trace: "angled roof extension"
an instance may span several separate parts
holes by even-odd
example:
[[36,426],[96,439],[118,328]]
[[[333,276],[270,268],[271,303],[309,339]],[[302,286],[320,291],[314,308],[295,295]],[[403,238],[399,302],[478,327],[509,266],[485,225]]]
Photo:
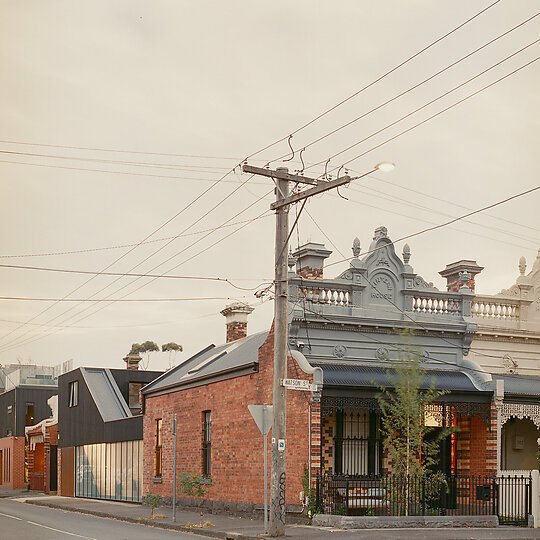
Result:
[[208,379],[213,379],[237,374],[243,370],[254,370],[258,362],[258,349],[266,339],[269,331],[264,331],[218,346],[210,345],[176,367],[168,371],[144,387],[141,392],[146,395],[174,389],[180,387],[206,383]]
[[80,368],[81,373],[104,422],[113,421],[133,416],[116,382],[109,369],[105,368],[99,368],[87,367],[85,368]]

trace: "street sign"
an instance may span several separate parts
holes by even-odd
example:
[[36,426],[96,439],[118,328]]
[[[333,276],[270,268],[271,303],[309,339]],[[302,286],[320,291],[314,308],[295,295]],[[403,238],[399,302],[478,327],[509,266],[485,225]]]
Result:
[[265,535],[268,531],[268,492],[267,481],[268,477],[267,464],[267,436],[273,424],[273,406],[264,404],[265,405],[248,405],[248,409],[257,425],[263,437],[263,447],[264,479],[264,525]]
[[273,421],[273,405],[248,405],[248,408],[262,435],[266,436],[272,427]]
[[293,379],[282,379],[281,384],[284,388],[295,390],[310,391],[315,392],[319,389],[318,385],[310,383],[309,380]]

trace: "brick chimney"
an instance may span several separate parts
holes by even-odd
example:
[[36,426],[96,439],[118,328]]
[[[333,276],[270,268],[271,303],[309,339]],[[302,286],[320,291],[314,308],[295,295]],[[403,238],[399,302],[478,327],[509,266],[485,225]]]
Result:
[[468,260],[462,260],[447,265],[445,269],[438,273],[447,280],[447,292],[458,292],[461,286],[459,274],[462,272],[467,272],[471,274],[471,278],[467,284],[473,294],[475,291],[475,276],[481,272],[484,268],[479,266],[476,261]]
[[296,274],[306,279],[323,279],[323,272],[324,260],[329,257],[332,251],[326,249],[324,244],[310,242],[299,247],[293,254],[296,259]]
[[247,317],[254,309],[254,308],[246,304],[239,302],[235,302],[225,307],[220,313],[226,317],[226,342],[228,343],[243,338],[247,336]]
[[139,354],[128,354],[127,356],[122,359],[126,362],[126,368],[129,370],[138,370],[139,368],[139,363],[140,363],[142,359]]

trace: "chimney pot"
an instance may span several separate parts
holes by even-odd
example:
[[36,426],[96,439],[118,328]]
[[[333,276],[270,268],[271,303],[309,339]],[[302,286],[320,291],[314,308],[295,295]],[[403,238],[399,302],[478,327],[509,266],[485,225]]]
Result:
[[244,303],[236,302],[225,307],[220,313],[226,317],[226,342],[228,343],[243,338],[247,336],[247,318],[250,313],[254,311],[254,308]]
[[126,362],[126,368],[129,370],[138,370],[139,368],[139,363],[140,363],[142,359],[139,354],[133,355],[135,354],[128,354],[127,356],[122,359]]
[[299,247],[293,254],[297,261],[297,275],[306,279],[323,279],[323,272],[324,260],[330,256],[332,251],[326,249],[324,244],[310,242]]
[[462,285],[461,281],[460,274],[469,273],[471,277],[466,285],[468,286],[472,293],[475,293],[475,276],[481,272],[484,268],[479,266],[476,261],[470,260],[461,260],[447,265],[445,269],[438,273],[447,280],[447,292],[458,292]]

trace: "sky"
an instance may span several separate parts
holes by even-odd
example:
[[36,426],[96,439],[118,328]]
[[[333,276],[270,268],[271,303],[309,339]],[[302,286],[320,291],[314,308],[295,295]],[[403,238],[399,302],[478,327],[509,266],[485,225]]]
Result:
[[[72,358],[76,366],[120,367],[133,342],[181,343],[184,351],[173,358],[153,352],[148,368],[165,370],[211,343],[220,344],[225,340],[225,320],[219,311],[236,299],[256,306],[249,320],[249,333],[269,329],[274,302],[253,296],[272,281],[274,249],[274,220],[269,208],[274,196],[270,179],[242,174],[238,166],[248,155],[251,165],[301,169],[300,149],[307,176],[335,175],[344,163],[353,176],[368,172],[381,160],[397,164],[393,173],[372,173],[338,192],[311,198],[291,239],[293,248],[308,241],[325,243],[332,252],[325,275],[332,278],[345,269],[355,236],[366,251],[376,227],[384,225],[395,240],[539,186],[537,150],[540,146],[539,43],[540,17],[536,0],[435,2],[424,0],[369,2],[362,0],[263,2],[50,0],[46,2],[5,0],[0,6],[0,186],[3,200],[0,216],[0,264],[66,270],[203,277],[221,280],[108,276],[0,267],[0,297],[40,300],[0,299],[0,365],[22,362],[55,365]],[[485,268],[475,281],[478,294],[494,294],[516,282],[521,255],[531,268],[540,247],[540,189],[459,222],[409,239],[412,267],[442,290],[446,284],[437,272],[455,260],[472,259]],[[446,37],[442,37],[484,9],[482,13]]]

